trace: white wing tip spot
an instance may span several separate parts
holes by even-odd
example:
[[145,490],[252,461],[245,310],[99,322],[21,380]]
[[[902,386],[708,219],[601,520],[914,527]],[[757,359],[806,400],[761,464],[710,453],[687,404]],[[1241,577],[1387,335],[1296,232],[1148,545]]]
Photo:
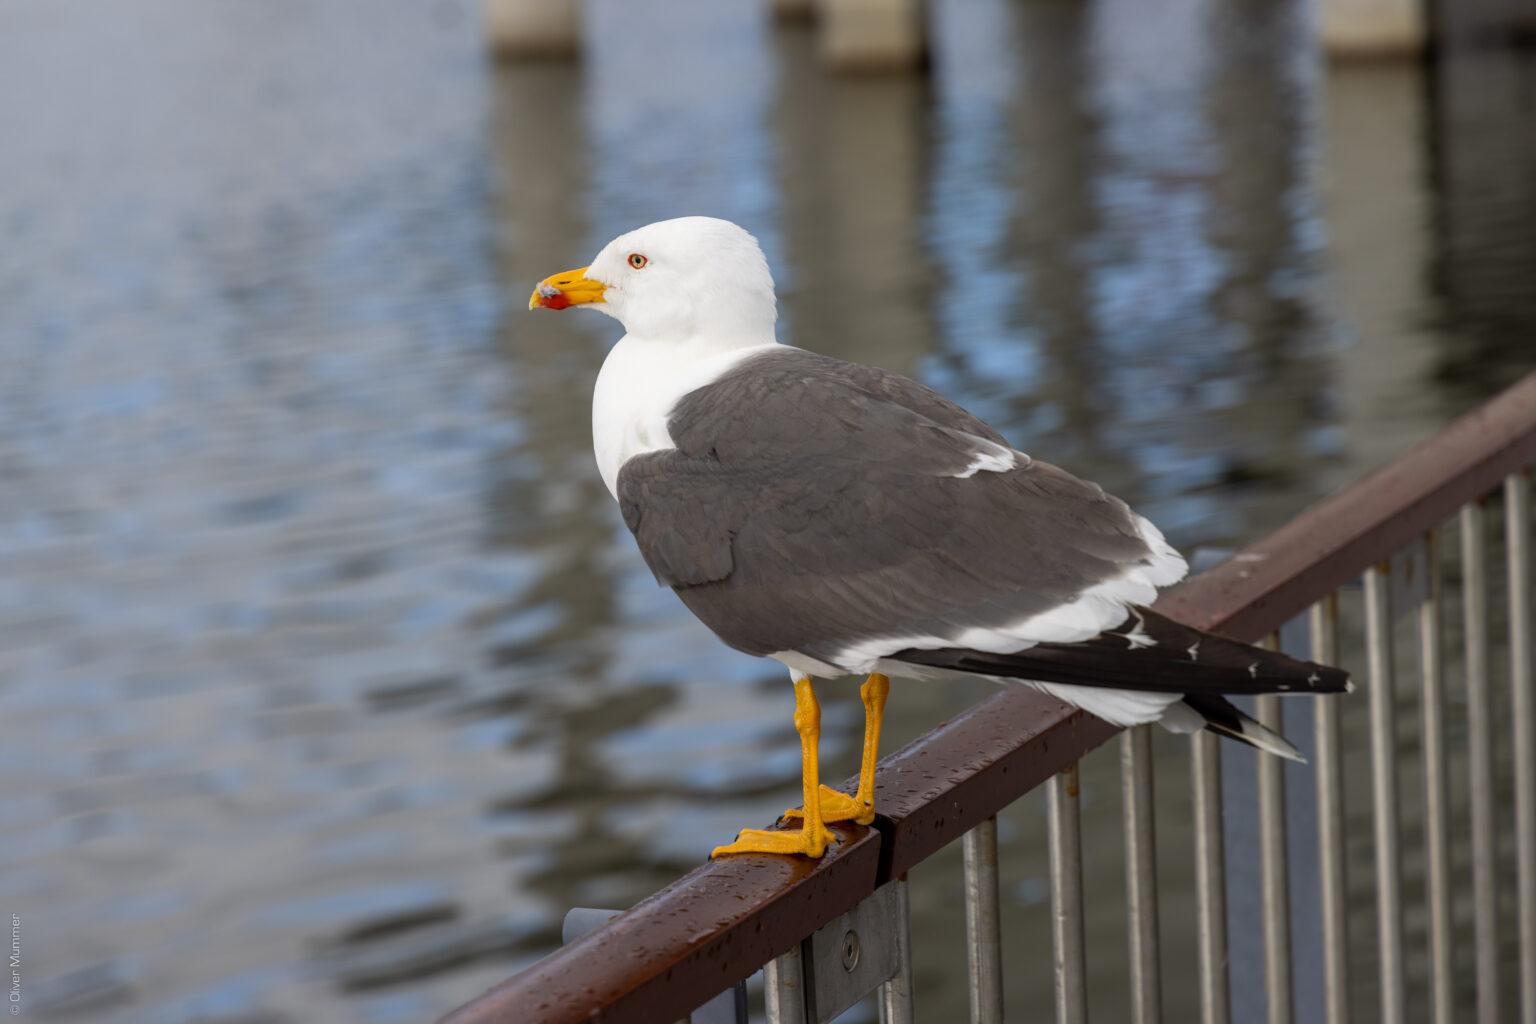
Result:
[[1320,673],[1315,671],[1310,674],[1307,680],[1308,684],[1315,686],[1321,681]]
[[1248,668],[1251,677],[1256,679],[1258,674],[1259,662],[1255,661]]
[[1136,621],[1136,625],[1124,635],[1130,649],[1135,650],[1156,646],[1157,641],[1145,632],[1145,618],[1138,612],[1133,611],[1132,614]]
[[1198,656],[1198,649],[1202,640],[1198,639],[1187,649],[1191,661],[1196,661]]
[[954,478],[963,479],[970,478],[980,471],[995,472],[1006,472],[1015,468],[1018,462],[1017,453],[1010,449],[976,439],[982,443],[986,443],[986,447],[975,453],[973,458],[964,471],[954,474]]

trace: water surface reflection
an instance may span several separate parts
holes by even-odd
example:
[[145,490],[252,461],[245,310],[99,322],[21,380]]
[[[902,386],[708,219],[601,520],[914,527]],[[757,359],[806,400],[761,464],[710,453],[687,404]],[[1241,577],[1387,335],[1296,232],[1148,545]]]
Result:
[[[769,819],[796,796],[799,759],[782,672],[723,649],[644,569],[591,462],[590,385],[617,325],[598,316],[524,314],[531,281],[586,260],[605,239],[640,222],[691,212],[731,217],[760,234],[777,271],[786,340],[916,375],[977,409],[1027,448],[1137,502],[1184,549],[1251,538],[1535,365],[1536,155],[1516,131],[1530,58],[1445,63],[1427,89],[1414,70],[1358,69],[1319,79],[1293,4],[1178,0],[1152,20],[1131,2],[937,2],[931,79],[839,80],[822,75],[807,31],[773,29],[754,3],[589,4],[604,31],[585,63],[487,67],[466,0],[383,9],[341,0],[271,11],[154,1],[125,14],[60,6],[14,13],[0,45],[0,159],[10,172],[0,206],[0,664],[5,892],[26,921],[32,1007],[43,1018],[127,1021],[418,1020],[446,1010],[552,946],[569,905],[625,906],[674,877],[741,825]],[[1095,1013],[1123,1015],[1117,803],[1111,757],[1085,766]],[[965,1012],[956,875],[943,860],[916,877],[924,1013],[948,1020]],[[1044,935],[1043,807],[1026,800],[1003,820],[1009,932]],[[901,744],[986,692],[963,684],[897,690],[888,742]],[[854,770],[860,717],[852,686],[828,686],[824,747],[831,775]],[[1008,984],[1016,1011],[1048,998],[1045,963],[1025,948]],[[1163,743],[1165,839],[1188,814],[1175,745]],[[1168,958],[1169,1018],[1189,1013],[1185,963]],[[1190,870],[1170,849],[1162,873],[1176,907]],[[1192,926],[1170,911],[1163,936],[1181,949]]]

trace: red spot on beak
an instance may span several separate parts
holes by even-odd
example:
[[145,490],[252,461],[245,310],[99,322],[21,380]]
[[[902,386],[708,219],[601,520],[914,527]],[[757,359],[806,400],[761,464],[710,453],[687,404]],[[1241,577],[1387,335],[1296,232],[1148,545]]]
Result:
[[598,282],[585,277],[586,267],[560,274],[552,275],[539,283],[530,297],[528,309],[543,308],[562,310],[576,305],[603,301],[605,286]]

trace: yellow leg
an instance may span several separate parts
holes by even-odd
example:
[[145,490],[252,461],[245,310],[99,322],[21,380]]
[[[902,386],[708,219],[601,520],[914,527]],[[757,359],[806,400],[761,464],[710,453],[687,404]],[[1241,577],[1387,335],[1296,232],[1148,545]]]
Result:
[[799,833],[748,829],[742,831],[734,843],[716,848],[711,855],[747,853],[801,854],[814,858],[822,857],[832,836],[823,823],[818,800],[819,770],[820,709],[809,677],[795,680],[796,702],[795,725],[801,739],[802,751],[802,788],[807,806],[815,809],[806,817]]
[[[854,797],[821,785],[819,804],[822,820],[826,822],[853,821],[859,824],[871,824],[875,818],[873,805],[875,773],[883,714],[889,690],[889,677],[879,673],[871,673],[860,690],[866,710],[864,742],[859,783]],[[797,807],[785,812],[787,818],[800,818],[803,812]]]

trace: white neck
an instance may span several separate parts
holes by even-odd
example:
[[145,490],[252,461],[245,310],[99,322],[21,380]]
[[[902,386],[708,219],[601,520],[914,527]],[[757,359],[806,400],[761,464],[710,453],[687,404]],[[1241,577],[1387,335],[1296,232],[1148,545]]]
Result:
[[678,399],[710,382],[745,357],[777,345],[770,328],[765,337],[721,339],[719,334],[661,341],[634,334],[625,335],[607,355],[596,381],[593,399],[593,437],[596,460],[607,489],[617,497],[617,479],[624,462],[638,454],[675,447],[666,423]]

